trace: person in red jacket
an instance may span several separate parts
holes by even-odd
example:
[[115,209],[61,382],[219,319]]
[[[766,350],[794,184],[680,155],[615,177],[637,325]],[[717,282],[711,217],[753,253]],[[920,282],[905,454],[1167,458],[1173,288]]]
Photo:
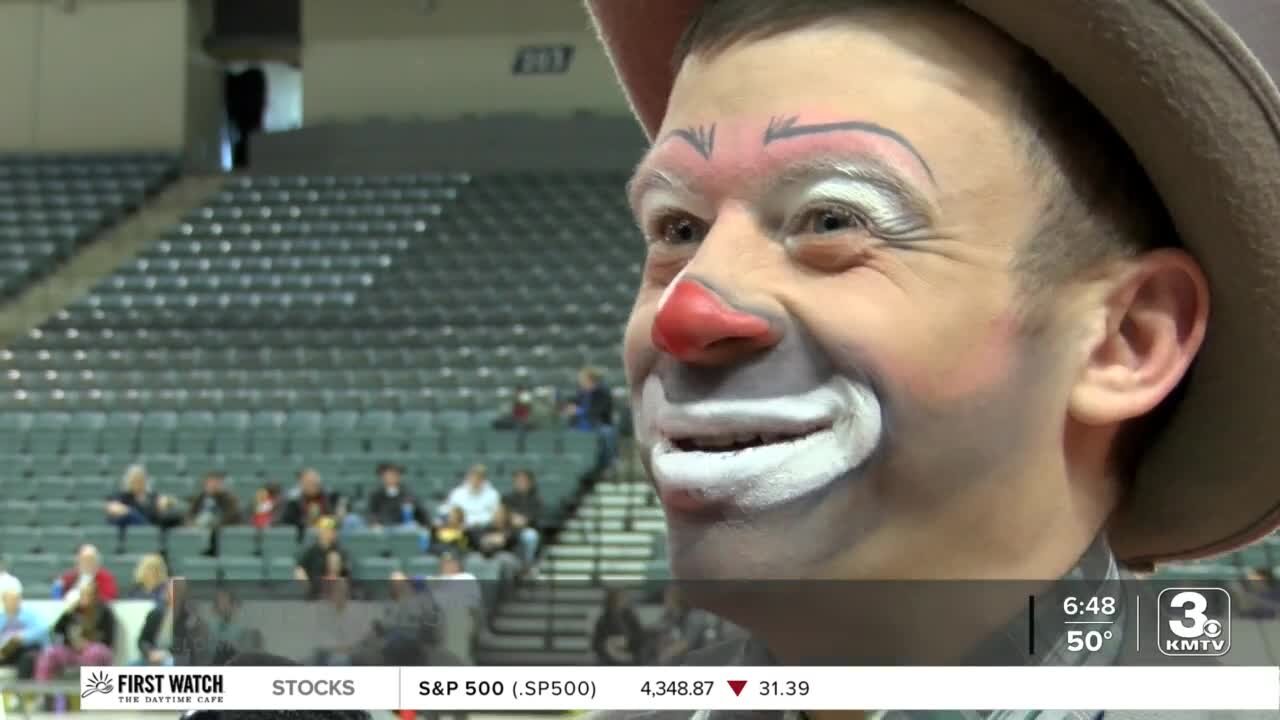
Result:
[[118,584],[113,574],[102,566],[100,553],[94,544],[86,544],[79,547],[77,554],[76,567],[63,574],[60,579],[63,596],[72,602],[85,584],[92,583],[97,591],[96,597],[103,602],[110,602],[118,599]]

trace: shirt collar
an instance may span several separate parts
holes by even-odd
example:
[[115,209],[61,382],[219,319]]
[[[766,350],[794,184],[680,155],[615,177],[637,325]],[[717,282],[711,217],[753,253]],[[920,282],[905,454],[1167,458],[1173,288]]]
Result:
[[[1035,656],[1036,664],[1053,666],[1114,665],[1122,646],[1126,595],[1123,586],[1126,579],[1104,537],[1099,535],[1068,573],[1044,595],[1057,601],[1037,603],[1036,612],[1037,641],[1046,643],[1043,647],[1049,648],[1044,654]],[[1116,599],[1115,623],[1110,626],[1114,636],[1098,652],[1073,652],[1068,649],[1062,623],[1063,617],[1059,598],[1062,592],[1067,592],[1084,602],[1090,597],[1110,597]],[[1028,710],[964,711],[915,711],[881,710],[868,713],[868,720],[1097,720],[1101,714],[1096,711],[1050,711]],[[1010,625],[1006,632],[1010,641],[1018,643],[1017,647],[1025,648],[1027,635],[1025,616]],[[689,720],[732,720],[732,712],[698,711]],[[805,713],[798,711],[784,711],[776,715],[777,720],[807,720]]]

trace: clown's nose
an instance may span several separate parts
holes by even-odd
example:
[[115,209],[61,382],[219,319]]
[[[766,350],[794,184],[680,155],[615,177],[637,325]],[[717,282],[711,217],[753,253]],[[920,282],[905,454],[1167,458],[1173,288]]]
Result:
[[766,318],[734,308],[713,291],[696,281],[680,280],[664,297],[655,316],[652,331],[652,341],[656,347],[683,362],[694,364],[713,364],[731,361],[773,346],[780,340],[780,334]]

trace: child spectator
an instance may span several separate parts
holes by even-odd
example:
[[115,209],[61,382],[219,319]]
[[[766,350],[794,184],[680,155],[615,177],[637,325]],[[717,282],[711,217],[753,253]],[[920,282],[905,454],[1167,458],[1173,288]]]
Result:
[[458,507],[452,507],[448,511],[444,521],[434,528],[430,552],[437,554],[442,554],[449,551],[464,552],[468,549],[469,543],[463,510]]
[[270,527],[273,523],[275,516],[279,494],[279,486],[273,483],[269,483],[255,491],[254,502],[254,508],[251,520],[253,526],[259,529]]

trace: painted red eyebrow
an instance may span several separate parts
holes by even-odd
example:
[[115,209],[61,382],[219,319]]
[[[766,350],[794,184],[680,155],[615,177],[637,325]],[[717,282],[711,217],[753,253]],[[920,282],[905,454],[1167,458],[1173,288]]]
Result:
[[[931,183],[937,185],[934,173],[924,157],[907,138],[893,130],[872,122],[853,120],[799,124],[799,115],[771,116],[761,139],[761,147],[767,147],[772,144],[795,138],[832,133],[851,132],[872,134],[892,141],[908,152],[920,166]],[[717,122],[709,124],[680,128],[669,131],[655,144],[654,149],[673,140],[678,140],[686,144],[708,162],[712,159],[716,145]]]

